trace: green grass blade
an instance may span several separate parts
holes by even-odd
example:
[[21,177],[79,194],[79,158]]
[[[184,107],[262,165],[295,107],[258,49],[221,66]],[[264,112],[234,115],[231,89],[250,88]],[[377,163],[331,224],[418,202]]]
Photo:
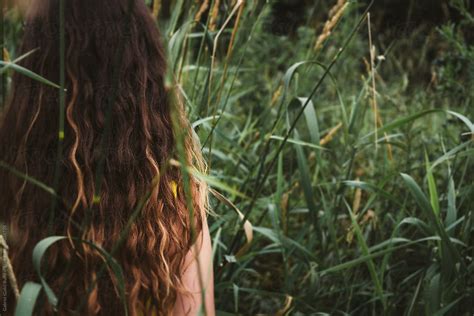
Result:
[[33,316],[34,308],[42,288],[40,284],[32,282],[27,282],[23,287],[18,301],[15,310],[15,316]]
[[427,176],[428,180],[428,184],[430,199],[431,206],[435,215],[435,216],[439,218],[440,214],[439,196],[438,195],[436,186],[436,182],[432,171],[430,167],[430,164],[428,156],[426,152],[425,153],[425,159]]
[[35,247],[33,251],[33,265],[40,280],[45,292],[49,302],[53,307],[57,307],[58,300],[56,295],[46,282],[41,271],[41,263],[44,256],[48,249],[54,244],[59,241],[66,239],[66,237],[62,236],[55,236],[53,237],[49,237],[40,241]]
[[60,89],[60,86],[33,72],[21,66],[11,62],[0,61],[0,65],[4,67],[0,69],[0,72],[4,71],[5,67],[6,69],[11,69],[34,80],[44,84],[55,88]]
[[[441,225],[438,217],[436,217],[430,203],[422,191],[413,178],[406,174],[402,173],[402,177],[406,185],[410,191],[418,205],[428,218],[440,237],[446,249],[449,253],[453,257],[455,261],[459,262],[465,270],[465,265],[461,258],[459,253],[455,247],[452,244],[445,230]],[[443,252],[446,253],[446,251]]]
[[[316,225],[318,216],[317,211],[318,211],[314,200],[314,195],[311,180],[311,176],[310,178],[311,173],[309,169],[303,148],[299,145],[295,144],[295,148],[297,159],[298,166],[300,174],[300,177],[306,202],[312,218],[313,224]],[[295,130],[295,136],[297,140],[299,138],[299,134],[297,130]]]
[[[375,267],[374,261],[371,258],[366,261],[373,283],[374,283],[375,291],[385,310],[387,307],[386,298],[384,295],[383,286]],[[364,256],[370,257],[370,251],[368,246],[366,242],[359,224],[356,217],[353,213],[349,205],[344,201],[351,219],[352,225],[354,229],[359,245]]]

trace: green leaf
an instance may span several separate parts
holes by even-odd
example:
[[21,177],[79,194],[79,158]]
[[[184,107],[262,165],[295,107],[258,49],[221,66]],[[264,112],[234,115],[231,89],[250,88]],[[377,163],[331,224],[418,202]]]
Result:
[[[344,201],[347,208],[349,214],[351,218],[352,226],[354,229],[359,245],[364,256],[369,256],[370,252],[369,248],[366,242],[359,224],[356,217],[353,213],[349,205]],[[376,270],[375,265],[371,258],[366,262],[373,282],[375,286],[375,290],[378,297],[386,310],[387,305],[386,301],[386,297],[384,296],[382,283],[380,279]]]
[[357,188],[359,188],[365,191],[375,193],[401,206],[402,204],[399,199],[400,198],[396,197],[384,190],[383,190],[381,185],[376,185],[361,181],[347,180],[349,181],[343,181],[344,184],[350,187]]
[[452,115],[456,117],[462,121],[469,129],[471,133],[474,133],[474,124],[465,116],[459,113],[452,111],[448,110],[447,113]]
[[[310,175],[311,175],[304,152],[303,148],[295,143],[295,147],[297,158],[298,166],[300,173],[301,182],[303,189],[304,194],[307,205],[313,220],[313,223],[316,224],[317,218],[317,209],[316,205],[314,201],[314,195]],[[297,130],[295,130],[295,138],[298,139],[299,135]]]
[[[312,143],[319,146],[320,142],[319,126],[314,105],[312,101],[307,98],[303,98],[299,97],[292,100],[288,108],[299,108],[307,104],[304,110],[304,114],[311,139]],[[295,103],[299,106],[294,106]]]
[[442,316],[446,315],[447,312],[452,308],[458,304],[464,297],[464,295],[463,295],[452,302],[448,304],[439,310],[435,313],[434,312],[433,316]]
[[35,247],[33,251],[33,265],[39,277],[49,302],[53,307],[57,306],[58,301],[57,297],[53,291],[49,286],[43,276],[41,270],[41,262],[47,250],[55,243],[62,240],[67,238],[63,236],[52,236],[54,237],[49,237],[40,241]]
[[429,281],[429,285],[427,289],[427,298],[429,302],[427,305],[428,310],[430,315],[433,315],[435,311],[436,311],[440,308],[441,304],[441,292],[442,294],[441,277],[439,273],[435,275]]
[[280,246],[283,241],[283,246],[290,246],[294,247],[299,250],[313,260],[317,260],[316,256],[302,245],[296,241],[292,239],[285,236],[278,236],[275,232],[274,230],[268,228],[262,227],[258,227],[254,226],[253,229],[256,232],[266,237],[272,241],[276,244]]
[[36,186],[51,195],[55,197],[57,197],[56,191],[42,182],[23,173],[10,166],[4,162],[0,160],[0,168],[2,168],[8,171],[16,176],[25,180],[35,186]]
[[[431,223],[436,230],[438,234],[443,242],[444,247],[442,248],[443,252],[447,255],[453,256],[454,260],[460,263],[465,270],[465,265],[461,258],[459,253],[452,243],[447,234],[445,229],[441,225],[438,217],[436,217],[428,200],[422,191],[413,178],[406,174],[401,173],[402,177],[404,180],[406,185],[409,189],[415,200],[422,210],[427,216],[430,219]],[[454,265],[452,268],[454,269]]]
[[434,176],[430,167],[430,164],[428,156],[426,152],[425,153],[426,168],[427,174],[429,191],[430,195],[430,200],[432,208],[437,218],[438,217],[439,219],[440,212],[439,199],[436,186],[436,182]]
[[[452,178],[450,178],[448,184],[448,203],[447,212],[445,220],[445,226],[448,227],[457,220],[456,196],[455,190],[455,186],[454,182]],[[454,230],[450,232],[451,237],[452,236],[454,235]]]
[[173,10],[173,11],[170,22],[168,26],[167,31],[168,36],[172,36],[175,32],[176,26],[179,18],[181,14],[182,13],[184,0],[177,0],[177,3],[174,5]]
[[437,241],[441,239],[437,236],[428,237],[408,242],[402,245],[389,248],[390,249],[385,249],[378,252],[374,252],[366,255],[360,256],[358,258],[330,267],[319,272],[321,276],[331,273],[333,273],[349,269],[373,259],[398,250],[420,243],[427,241]]
[[[447,111],[439,109],[428,109],[430,110],[425,110],[397,120],[385,125],[377,131],[380,134],[387,132],[394,129],[402,126],[418,119],[430,114],[439,113],[444,113],[452,115],[456,117],[465,123],[465,125],[469,128],[471,133],[474,133],[474,126],[472,122],[464,116],[458,113],[451,111]],[[360,139],[359,142],[375,134],[375,131],[369,133],[365,136]]]
[[28,52],[17,58],[13,61],[11,62],[7,65],[0,69],[0,75],[4,74],[9,68],[10,70],[11,66],[16,64],[20,61],[24,59],[29,56],[35,52],[39,50],[39,47]]
[[[54,308],[57,307],[58,300],[56,295],[47,283],[41,272],[41,262],[48,249],[57,242],[67,239],[65,236],[51,236],[40,241],[33,250],[33,265],[38,275],[49,302]],[[90,246],[100,253],[105,259],[107,264],[112,270],[116,276],[119,288],[119,292],[124,309],[124,314],[128,315],[127,303],[125,293],[125,279],[122,270],[120,266],[111,255],[100,247],[91,242],[75,238],[73,239]]]
[[9,69],[10,68],[17,72],[26,76],[41,83],[48,85],[52,87],[60,89],[60,86],[33,72],[23,67],[11,62],[0,61],[0,65],[5,67],[0,69],[0,72],[5,70],[5,68]]
[[[312,143],[305,142],[303,141],[290,138],[289,137],[286,141],[286,142],[310,148],[322,150],[328,150],[328,149],[321,146],[315,145]],[[283,137],[275,135],[270,136],[270,139],[282,141],[286,140]]]
[[38,298],[42,288],[40,284],[32,282],[27,282],[23,287],[18,301],[16,307],[15,312],[15,316],[32,316],[36,302]]

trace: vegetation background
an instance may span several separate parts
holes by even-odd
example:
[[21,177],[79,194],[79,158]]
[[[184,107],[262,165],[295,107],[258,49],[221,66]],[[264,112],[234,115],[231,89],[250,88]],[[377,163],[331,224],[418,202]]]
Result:
[[[210,169],[207,179],[212,188],[213,217],[209,220],[214,241],[216,296],[219,315],[474,315],[474,124],[474,4],[468,0],[377,0],[372,3],[361,0],[167,0],[147,0],[168,47],[170,70],[169,83],[178,82],[189,110],[189,116],[201,141]],[[21,19],[16,11],[8,11],[3,24],[5,36],[4,61],[13,60],[21,31]],[[2,74],[8,75],[6,65],[2,64]]]

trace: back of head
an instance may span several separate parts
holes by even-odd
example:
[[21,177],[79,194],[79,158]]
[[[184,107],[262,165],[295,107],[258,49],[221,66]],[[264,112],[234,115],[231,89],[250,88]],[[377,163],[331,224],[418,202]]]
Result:
[[[145,302],[160,315],[169,313],[181,288],[180,276],[183,268],[183,260],[194,241],[192,231],[199,234],[205,203],[205,186],[192,177],[190,183],[194,215],[187,209],[181,170],[169,162],[177,156],[177,135],[173,130],[173,124],[178,124],[184,132],[185,160],[192,166],[202,169],[202,159],[195,143],[181,103],[165,88],[166,59],[158,30],[143,0],[64,0],[64,65],[65,99],[62,118],[60,90],[18,73],[14,73],[8,104],[0,122],[0,159],[16,170],[55,189],[55,197],[37,185],[4,169],[0,169],[0,220],[8,225],[11,259],[20,284],[36,279],[31,262],[32,249],[39,240],[51,235],[68,235],[72,242],[62,242],[52,248],[43,265],[48,266],[47,279],[60,296],[60,314],[70,314],[75,310],[80,314],[122,314],[116,290],[117,281],[113,275],[107,273],[99,279],[97,274],[104,260],[94,249],[77,240],[82,239],[91,241],[109,251],[118,245],[114,255],[124,270],[128,304],[132,315],[145,308]],[[55,83],[60,83],[60,0],[31,0],[19,56],[27,54],[18,64]],[[95,284],[82,310],[76,310],[87,289]],[[122,243],[118,244],[128,221],[137,214]],[[44,306],[41,314],[47,313],[48,307]]]

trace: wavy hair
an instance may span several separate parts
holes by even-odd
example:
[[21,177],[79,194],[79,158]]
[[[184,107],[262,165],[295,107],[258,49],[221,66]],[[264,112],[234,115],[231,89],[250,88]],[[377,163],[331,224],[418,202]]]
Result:
[[[124,270],[126,295],[130,316],[152,310],[158,315],[168,315],[172,310],[178,294],[185,291],[181,279],[185,257],[195,243],[200,232],[207,205],[207,186],[191,175],[189,183],[193,213],[188,209],[182,170],[170,161],[184,161],[193,168],[204,172],[205,166],[191,127],[185,116],[184,107],[172,90],[165,88],[166,60],[160,34],[143,0],[66,0],[65,5],[65,81],[66,85],[64,138],[59,163],[58,158],[58,119],[60,115],[59,90],[14,72],[7,105],[0,118],[0,160],[14,169],[51,187],[55,185],[55,175],[60,175],[56,202],[52,204],[52,196],[40,187],[6,169],[0,169],[0,221],[8,226],[11,260],[20,285],[36,278],[31,258],[33,248],[38,241],[50,235],[68,235],[71,241],[56,243],[48,253],[43,263],[47,281],[59,297],[59,314],[119,315],[123,312],[117,292],[117,280],[111,272],[99,278],[98,272],[104,260],[94,249],[76,241],[80,238],[90,241],[109,251],[115,247],[124,228],[145,195],[149,197],[113,256]],[[27,17],[19,55],[31,53],[18,64],[53,82],[60,82],[59,0],[34,0],[33,7]],[[179,149],[175,124],[183,137],[184,151]],[[39,314],[52,313],[51,308],[46,305],[36,307]],[[82,297],[87,299],[84,310],[77,310]],[[114,58],[120,49],[121,60]],[[48,220],[53,209],[54,219]],[[87,295],[87,289],[92,286],[93,290]],[[113,73],[119,74],[114,82]]]

